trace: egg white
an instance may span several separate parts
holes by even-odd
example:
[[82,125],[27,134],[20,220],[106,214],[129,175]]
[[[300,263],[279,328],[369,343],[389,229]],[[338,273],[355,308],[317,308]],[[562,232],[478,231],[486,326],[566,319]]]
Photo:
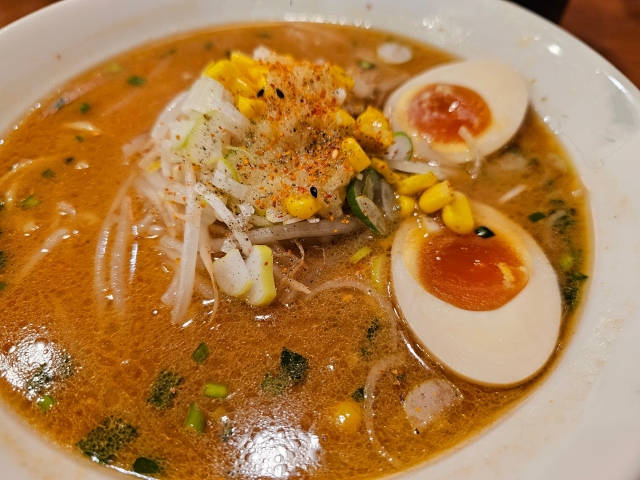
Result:
[[476,224],[484,225],[509,242],[521,258],[528,275],[528,282],[515,297],[499,308],[488,311],[473,311],[461,309],[435,297],[425,290],[415,277],[416,237],[430,234],[413,219],[406,220],[397,232],[392,249],[392,272],[394,293],[401,312],[415,334],[430,354],[454,373],[472,382],[490,386],[512,386],[522,383],[540,371],[555,350],[562,318],[561,301],[557,277],[545,254],[531,236],[519,226],[493,208],[477,202],[471,202]]
[[[453,63],[431,69],[413,77],[394,91],[385,104],[385,113],[394,131],[403,131],[412,138],[415,154],[430,160],[434,158],[433,151],[448,162],[459,163],[475,160],[476,155],[485,156],[495,152],[510,141],[519,129],[524,119],[528,105],[527,87],[521,77],[510,65],[496,61],[470,61]],[[432,84],[443,84],[461,86],[472,90],[483,98],[491,111],[492,121],[488,128],[473,139],[472,146],[465,142],[447,143],[430,142],[408,123],[407,108],[411,99],[424,87]]]

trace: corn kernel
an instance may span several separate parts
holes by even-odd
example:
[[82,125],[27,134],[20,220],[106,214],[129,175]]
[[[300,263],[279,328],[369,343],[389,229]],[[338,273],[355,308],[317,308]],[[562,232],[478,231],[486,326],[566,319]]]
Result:
[[332,409],[332,415],[335,426],[341,431],[345,433],[350,434],[357,432],[362,421],[362,415],[361,408],[354,400],[348,400],[337,403]]
[[239,70],[228,60],[222,60],[209,65],[205,68],[204,75],[208,76],[218,81],[226,87],[224,88],[231,89],[234,79],[239,76]]
[[397,183],[400,179],[396,173],[392,171],[386,162],[380,159],[376,158],[371,158],[371,164],[374,170],[376,170],[389,184],[393,184]]
[[354,85],[354,81],[352,77],[347,74],[342,68],[336,65],[330,66],[329,72],[333,79],[335,84],[340,88],[341,87],[348,91],[352,89]]
[[396,186],[396,190],[398,194],[411,196],[424,191],[437,183],[437,177],[431,171],[424,174],[413,175],[399,182]]
[[242,76],[248,77],[251,70],[257,63],[250,57],[238,51],[235,51],[231,53],[230,59],[231,63],[235,66]]
[[433,213],[442,208],[453,200],[453,189],[449,181],[443,181],[427,189],[420,197],[418,204],[422,211],[426,213]]
[[357,140],[366,148],[372,150],[387,150],[393,141],[393,133],[383,113],[377,109],[369,106],[356,120],[354,135]]
[[237,96],[237,108],[246,118],[250,120],[254,119],[265,112],[266,108],[266,104],[262,100],[258,99],[253,99],[247,98],[243,96]]
[[411,196],[399,195],[398,202],[400,206],[400,216],[403,218],[407,218],[413,214],[415,210],[417,204],[414,198],[410,197]]
[[295,195],[287,198],[284,203],[288,213],[293,216],[302,219],[307,219],[309,218],[319,211],[322,205],[319,201],[309,194],[305,195]]
[[360,172],[369,166],[371,162],[366,154],[354,138],[349,137],[342,140],[342,152],[356,172]]
[[349,131],[353,128],[355,124],[355,120],[349,113],[342,109],[339,109],[335,114],[335,122],[337,127],[345,129]]
[[449,229],[458,234],[467,234],[473,232],[474,222],[470,205],[465,195],[459,192],[454,192],[452,201],[443,207],[442,212],[442,219],[444,223]]
[[246,97],[256,97],[256,92],[250,84],[243,78],[237,77],[231,82],[231,86],[230,91],[234,96],[239,95]]
[[268,86],[269,86],[268,78],[267,78],[269,71],[269,67],[265,65],[256,65],[249,70],[248,75],[249,78],[254,85],[259,90]]

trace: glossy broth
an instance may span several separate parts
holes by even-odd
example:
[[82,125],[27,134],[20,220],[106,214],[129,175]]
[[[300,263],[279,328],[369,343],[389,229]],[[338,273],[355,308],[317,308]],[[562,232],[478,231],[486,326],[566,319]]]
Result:
[[[329,290],[309,298],[281,289],[277,302],[265,308],[251,308],[241,301],[223,296],[215,319],[209,319],[210,304],[195,294],[188,318],[181,326],[171,323],[170,310],[159,301],[173,275],[155,249],[157,238],[135,237],[137,256],[129,268],[126,314],[123,318],[110,309],[99,314],[93,290],[95,239],[103,219],[123,181],[139,168],[124,158],[122,146],[148,131],[161,111],[176,94],[190,86],[205,64],[236,49],[250,54],[259,44],[298,58],[328,60],[356,70],[376,86],[372,103],[380,108],[393,88],[427,67],[453,59],[445,53],[405,39],[415,54],[408,63],[392,67],[376,60],[375,46],[392,37],[386,33],[352,28],[307,24],[225,27],[143,47],[105,63],[79,77],[33,109],[0,146],[0,190],[5,200],[0,216],[0,248],[7,262],[1,269],[0,394],[6,403],[45,435],[78,455],[77,443],[108,417],[119,418],[135,427],[138,437],[113,454],[108,464],[129,471],[138,457],[150,458],[162,469],[161,478],[273,477],[287,474],[328,478],[378,477],[421,463],[484,428],[534,388],[542,376],[514,389],[481,388],[452,376],[430,358],[403,324],[400,329],[405,364],[380,376],[374,407],[376,436],[394,461],[390,463],[373,448],[363,424],[353,433],[342,433],[335,425],[333,408],[363,386],[372,364],[392,352],[389,320],[370,298],[354,290]],[[558,272],[565,301],[565,317],[560,347],[566,342],[585,267],[587,224],[581,187],[562,149],[540,119],[531,112],[513,144],[489,158],[475,181],[462,169],[451,178],[456,188],[503,211],[535,236]],[[353,265],[348,258],[364,244],[387,257],[391,241],[359,233],[347,237],[302,242],[306,257],[298,280],[312,288],[335,278],[368,278],[369,260]],[[417,385],[430,378],[447,378],[458,388],[464,400],[424,431],[413,430],[405,415],[401,400]],[[268,395],[260,387],[266,373],[277,371],[283,346],[309,360],[308,379],[278,395]],[[183,378],[169,409],[161,410],[147,403],[152,384],[163,369]],[[68,227],[70,236],[46,254],[23,279],[20,272],[49,236],[58,228]],[[208,419],[204,432],[198,435],[182,428],[189,405],[195,401]],[[204,398],[202,391],[206,381],[227,383],[232,394],[225,400]],[[292,268],[292,255],[301,256],[295,243],[282,242],[275,257],[280,268]],[[548,228],[532,214],[549,216],[562,209],[569,213],[559,225]],[[191,356],[201,342],[207,342],[210,356],[199,366]],[[102,131],[98,135],[68,127],[78,121],[90,122]],[[146,215],[143,198],[134,195],[134,223]],[[498,200],[517,185],[526,185],[526,191],[502,205]],[[38,405],[47,393],[56,401],[46,413]],[[348,105],[354,114],[366,108],[365,101],[355,100]],[[75,214],[60,215],[60,201],[75,208]],[[365,71],[362,60],[374,61],[376,67]]]

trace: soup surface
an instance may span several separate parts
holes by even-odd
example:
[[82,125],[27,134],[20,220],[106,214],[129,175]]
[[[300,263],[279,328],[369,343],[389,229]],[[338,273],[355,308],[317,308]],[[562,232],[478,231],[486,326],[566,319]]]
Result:
[[[364,229],[347,235],[271,245],[279,273],[296,269],[296,280],[312,290],[311,296],[297,291],[285,280],[280,282],[276,302],[257,308],[223,294],[212,320],[212,302],[197,292],[184,320],[175,324],[161,298],[172,281],[172,263],[158,251],[158,230],[141,223],[153,210],[132,187],[132,233],[127,243],[125,315],[110,303],[103,309],[94,291],[94,258],[101,224],[124,181],[139,170],[135,157],[126,157],[123,147],[148,132],[167,103],[193,83],[205,65],[238,50],[249,55],[259,45],[299,59],[330,61],[355,74],[373,88],[366,99],[352,99],[347,106],[355,117],[370,105],[381,108],[389,93],[411,76],[453,57],[432,48],[381,32],[307,24],[231,26],[139,48],[94,68],[34,107],[0,145],[0,191],[4,200],[0,216],[0,312],[0,395],[8,405],[54,441],[75,454],[89,453],[95,461],[153,478],[247,478],[292,476],[328,478],[366,478],[390,474],[427,460],[487,426],[535,387],[545,373],[515,388],[487,388],[459,379],[433,360],[401,320],[399,326],[401,361],[392,368],[382,368],[377,378],[374,404],[364,402],[364,385],[373,368],[394,351],[390,317],[371,296],[350,288],[314,289],[331,281],[368,281],[374,258],[383,259],[383,277],[389,279],[388,260],[392,237],[379,237]],[[486,159],[476,177],[462,166],[449,172],[449,180],[470,198],[492,205],[526,229],[539,242],[557,273],[563,300],[563,319],[558,352],[570,335],[572,317],[584,279],[587,227],[582,188],[560,146],[541,120],[530,111],[513,142]],[[403,402],[415,386],[435,377],[453,384],[457,400],[421,429],[408,419]],[[377,58],[377,45],[393,39],[411,48],[413,58],[401,64],[387,64]],[[204,416],[204,426],[184,423],[191,405]],[[365,246],[372,251],[355,263],[352,255]],[[368,415],[375,429],[375,442],[363,419]],[[202,395],[208,381],[213,396]],[[393,302],[392,287],[383,289]],[[283,368],[291,379],[281,382]]]

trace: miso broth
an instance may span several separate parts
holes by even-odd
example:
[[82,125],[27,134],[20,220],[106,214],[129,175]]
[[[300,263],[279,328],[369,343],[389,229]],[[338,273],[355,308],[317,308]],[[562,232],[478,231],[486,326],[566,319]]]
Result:
[[[2,328],[0,335],[0,394],[6,404],[41,432],[74,455],[100,450],[94,461],[155,478],[258,478],[286,476],[329,478],[369,478],[392,474],[432,458],[487,427],[539,384],[549,369],[515,388],[484,388],[456,377],[431,358],[402,321],[398,324],[402,364],[379,374],[372,411],[377,441],[373,443],[362,419],[351,429],[338,425],[345,404],[356,410],[347,416],[364,418],[363,386],[373,366],[393,352],[393,328],[387,312],[371,296],[347,287],[314,292],[315,288],[332,281],[369,281],[372,258],[387,258],[384,276],[389,279],[388,260],[392,237],[379,237],[365,229],[343,236],[280,242],[272,247],[277,267],[282,273],[296,269],[296,280],[314,291],[313,296],[294,291],[286,281],[280,282],[276,302],[264,307],[251,307],[241,300],[221,294],[215,318],[211,318],[212,302],[195,292],[186,320],[175,324],[161,298],[171,282],[173,271],[157,248],[158,235],[133,229],[127,246],[125,315],[109,304],[101,310],[93,284],[98,233],[112,203],[126,179],[139,170],[135,157],[127,158],[122,147],[148,132],[168,101],[191,85],[206,64],[236,50],[249,54],[260,45],[297,59],[326,60],[361,74],[374,88],[368,100],[353,99],[348,106],[355,116],[370,104],[381,109],[390,92],[411,76],[454,57],[428,46],[382,32],[353,28],[305,24],[268,24],[220,28],[146,46],[105,62],[69,83],[33,109],[0,145],[0,190],[4,202],[0,215],[0,297]],[[460,191],[499,209],[532,234],[544,250],[558,274],[563,301],[563,326],[554,360],[568,340],[586,269],[588,227],[582,188],[562,148],[540,118],[530,111],[516,138],[505,148],[486,159],[476,179],[462,166],[449,177]],[[457,388],[461,400],[422,430],[411,427],[402,404],[411,389],[430,378],[445,378]],[[411,47],[414,57],[404,64],[388,65],[376,58],[376,45],[391,38]],[[131,228],[153,211],[133,186]],[[202,434],[184,426],[190,404],[198,406],[206,421]],[[204,397],[203,390],[207,381],[229,388],[226,398]],[[279,383],[285,357],[301,375]],[[372,249],[366,258],[354,263],[351,256],[365,246]],[[55,231],[62,239],[49,250],[45,242]],[[523,192],[506,201],[502,199],[516,187]],[[111,433],[110,447],[94,447]],[[393,285],[382,288],[393,304]]]

